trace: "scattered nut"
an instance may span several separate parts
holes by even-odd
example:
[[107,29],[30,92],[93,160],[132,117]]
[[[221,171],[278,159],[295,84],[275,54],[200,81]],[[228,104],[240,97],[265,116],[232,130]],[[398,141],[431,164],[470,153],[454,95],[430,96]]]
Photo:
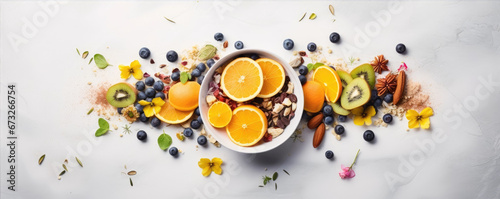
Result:
[[294,68],[301,66],[304,62],[304,59],[301,57],[299,56],[294,58],[289,62],[290,66],[292,66]]
[[291,100],[289,98],[285,98],[282,103],[283,105],[288,107],[289,106],[292,104]]
[[293,84],[291,81],[289,82],[288,83],[288,88],[286,92],[288,94],[292,94],[294,89]]
[[292,103],[291,108],[292,106],[292,111],[295,111],[297,107],[297,104],[296,103]]
[[275,105],[273,110],[273,114],[278,114],[284,107],[282,104],[278,103],[276,104]]
[[210,106],[217,101],[216,97],[212,95],[207,95],[206,100],[208,105]]
[[287,107],[287,109],[286,107],[283,113],[283,116],[288,116],[291,112],[291,107]]
[[284,129],[278,128],[268,128],[268,131],[267,132],[275,138],[282,134],[284,131]]

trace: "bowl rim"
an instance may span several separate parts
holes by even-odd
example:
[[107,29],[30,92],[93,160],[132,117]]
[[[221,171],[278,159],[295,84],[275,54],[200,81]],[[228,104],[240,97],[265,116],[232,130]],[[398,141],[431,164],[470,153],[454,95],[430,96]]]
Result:
[[[304,104],[304,100],[302,86],[294,69],[285,61],[276,55],[266,50],[254,49],[243,49],[228,54],[224,56],[219,60],[207,71],[200,87],[199,100],[199,106],[200,116],[202,119],[206,132],[215,138],[223,146],[234,151],[252,154],[266,152],[276,148],[286,142],[295,131],[299,125],[303,112]],[[247,54],[257,54],[263,57],[272,59],[280,63],[285,70],[285,74],[289,77],[294,87],[294,93],[298,99],[294,117],[281,135],[274,139],[270,142],[260,143],[256,145],[248,147],[244,147],[236,145],[226,137],[226,139],[221,139],[222,137],[221,133],[226,131],[224,128],[216,128],[211,126],[206,115],[208,111],[208,105],[206,102],[206,98],[208,90],[208,84],[212,81],[212,77],[218,67],[222,66],[226,63],[233,60],[238,57]]]

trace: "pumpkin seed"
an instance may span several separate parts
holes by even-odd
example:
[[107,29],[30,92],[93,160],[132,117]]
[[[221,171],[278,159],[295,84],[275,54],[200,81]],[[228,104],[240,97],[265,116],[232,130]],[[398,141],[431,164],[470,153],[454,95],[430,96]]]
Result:
[[68,170],[65,164],[62,164],[63,167],[65,171],[69,171]]
[[175,23],[176,23],[176,22],[166,17],[163,17],[170,22]]
[[127,174],[127,175],[132,176],[132,175],[136,175],[138,173],[136,171],[132,170],[133,171],[129,171]]
[[83,167],[83,165],[81,161],[76,157],[75,158],[76,160],[81,167]]
[[329,9],[333,16],[334,14],[335,16],[334,11],[334,7],[331,5],[329,5]]
[[41,165],[45,158],[45,154],[44,154],[39,158],[38,163],[40,165]]
[[133,183],[130,177],[129,176],[129,181],[131,186],[133,186]]
[[89,52],[87,51],[85,51],[82,55],[83,60],[84,59],[88,56]]
[[58,175],[60,176],[64,175],[66,172],[66,170],[64,170]]
[[307,13],[306,11],[301,18],[300,17],[299,22],[303,20]]

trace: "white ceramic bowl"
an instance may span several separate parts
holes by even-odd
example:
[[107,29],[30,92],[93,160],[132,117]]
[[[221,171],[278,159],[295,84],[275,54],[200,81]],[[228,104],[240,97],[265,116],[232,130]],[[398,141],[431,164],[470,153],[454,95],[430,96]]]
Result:
[[[201,86],[199,97],[199,109],[206,130],[223,146],[235,151],[245,153],[259,153],[271,150],[277,147],[286,141],[293,133],[296,129],[299,123],[303,113],[304,102],[302,86],[295,71],[293,69],[287,62],[276,56],[266,51],[253,49],[244,49],[232,53],[225,56],[214,64],[207,72]],[[216,128],[210,125],[207,114],[209,106],[206,101],[207,92],[209,88],[209,84],[212,80],[212,76],[217,68],[243,55],[252,54],[258,54],[260,57],[273,59],[280,63],[284,68],[286,73],[289,77],[294,87],[294,93],[297,97],[297,107],[294,117],[281,135],[269,142],[263,142],[251,147],[244,147],[234,144],[229,138],[226,132],[225,128]]]

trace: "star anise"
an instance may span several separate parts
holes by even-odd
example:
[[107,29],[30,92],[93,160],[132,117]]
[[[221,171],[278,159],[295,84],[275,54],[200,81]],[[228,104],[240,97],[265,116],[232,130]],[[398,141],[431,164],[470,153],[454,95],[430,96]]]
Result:
[[371,64],[374,69],[374,71],[379,73],[380,75],[382,72],[383,71],[389,71],[388,66],[387,68],[388,59],[387,61],[384,57],[384,55],[380,55],[374,58],[376,59],[372,61]]
[[382,96],[387,93],[394,93],[396,89],[397,85],[397,75],[390,73],[384,78],[377,79],[377,83],[375,86],[377,90],[378,94],[378,96]]

